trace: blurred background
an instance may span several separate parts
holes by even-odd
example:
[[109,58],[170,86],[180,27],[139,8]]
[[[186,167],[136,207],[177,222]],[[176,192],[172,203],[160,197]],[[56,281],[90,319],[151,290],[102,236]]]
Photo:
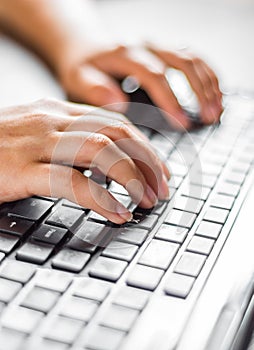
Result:
[[[93,0],[94,4],[106,32],[121,42],[133,44],[148,40],[161,44],[169,48],[178,48],[186,46],[206,60],[216,71],[221,81],[222,88],[225,90],[247,92],[254,92],[254,47],[253,43],[254,27],[254,0]],[[0,34],[0,106],[23,102],[46,96],[63,98],[64,94],[52,75],[39,59],[25,49]]]

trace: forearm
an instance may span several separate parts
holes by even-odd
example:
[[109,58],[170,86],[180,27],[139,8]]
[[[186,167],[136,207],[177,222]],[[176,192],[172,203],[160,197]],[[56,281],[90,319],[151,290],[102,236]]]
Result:
[[60,67],[64,66],[66,61],[75,59],[75,53],[79,51],[78,57],[80,57],[80,50],[84,50],[84,55],[91,55],[100,46],[104,40],[102,37],[102,31],[100,31],[98,22],[91,6],[90,1],[80,0],[0,0],[0,20],[1,26],[20,38],[32,47],[47,59],[50,64],[57,70],[61,69]]

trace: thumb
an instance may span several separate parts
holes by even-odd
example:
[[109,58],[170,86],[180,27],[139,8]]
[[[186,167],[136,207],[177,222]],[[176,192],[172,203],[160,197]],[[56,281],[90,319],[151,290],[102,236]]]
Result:
[[97,106],[102,106],[107,109],[119,112],[125,112],[127,108],[126,103],[128,100],[127,96],[122,92],[118,84],[112,78],[96,68],[90,65],[83,65],[76,70],[65,80],[64,85],[66,92],[70,95],[71,99],[79,102],[83,102],[89,104]]

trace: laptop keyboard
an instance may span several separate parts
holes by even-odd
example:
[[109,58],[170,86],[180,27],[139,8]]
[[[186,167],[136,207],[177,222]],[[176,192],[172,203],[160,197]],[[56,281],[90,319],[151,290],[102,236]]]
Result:
[[242,202],[244,191],[250,177],[254,159],[254,109],[250,101],[232,97],[224,113],[221,126],[212,126],[193,131],[188,135],[172,132],[159,134],[143,128],[154,147],[169,166],[172,176],[169,181],[170,201],[159,202],[155,209],[145,210],[134,206],[125,189],[116,183],[105,184],[116,198],[133,211],[133,222],[120,226],[113,225],[100,215],[63,199],[35,197],[4,204],[0,208],[0,349],[32,349],[35,343],[37,349],[62,349],[77,348],[110,350],[119,349],[154,294],[187,300],[198,286],[195,281],[203,276],[204,283],[211,269],[205,269],[208,261],[215,261],[225,241]]

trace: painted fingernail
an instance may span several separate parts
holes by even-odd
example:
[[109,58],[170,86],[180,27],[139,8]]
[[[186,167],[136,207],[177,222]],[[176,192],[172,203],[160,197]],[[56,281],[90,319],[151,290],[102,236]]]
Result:
[[147,185],[146,192],[146,194],[148,198],[153,206],[157,204],[158,203],[158,199],[155,193],[149,185]]
[[164,200],[168,200],[169,198],[169,191],[168,182],[166,176],[163,174],[162,180],[159,186],[159,199]]
[[128,222],[132,221],[133,217],[132,213],[128,210],[122,205],[119,202],[116,207],[116,211],[119,216],[127,222]]

